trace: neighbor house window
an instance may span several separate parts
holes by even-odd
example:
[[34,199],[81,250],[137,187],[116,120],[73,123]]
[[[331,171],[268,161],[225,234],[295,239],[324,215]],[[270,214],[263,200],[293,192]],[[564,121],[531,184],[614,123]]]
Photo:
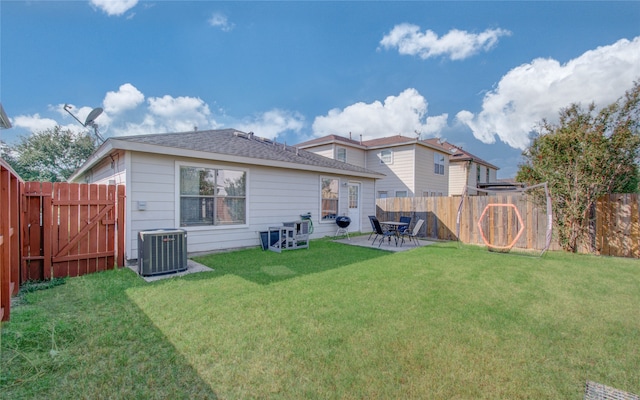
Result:
[[395,193],[395,197],[407,197],[407,191],[396,191]]
[[378,198],[383,199],[383,198],[387,198],[388,196],[388,195],[387,191],[379,191],[378,194]]
[[481,182],[481,168],[478,164],[477,169],[476,173],[477,172],[476,176],[477,180],[476,182],[479,183]]
[[346,162],[347,159],[346,154],[346,148],[337,148],[336,151],[336,160],[343,162]]
[[321,220],[335,220],[338,210],[339,180],[334,178],[321,178]]
[[246,224],[246,172],[235,170],[219,169],[200,167],[180,166],[180,226],[205,226]]
[[444,175],[445,163],[444,159],[444,155],[440,153],[434,153],[434,173],[438,175]]
[[489,168],[486,168],[486,181],[487,183],[490,182],[490,172]]
[[392,159],[392,151],[390,150],[382,150],[380,153],[380,160],[382,164],[391,164],[393,160]]

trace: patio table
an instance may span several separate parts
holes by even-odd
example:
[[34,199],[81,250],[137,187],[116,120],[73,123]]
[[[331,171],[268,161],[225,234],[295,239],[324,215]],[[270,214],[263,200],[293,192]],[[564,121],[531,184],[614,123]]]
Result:
[[[380,224],[387,227],[388,230],[391,231],[395,232],[396,236],[399,236],[399,229],[397,228],[404,226],[408,226],[408,223],[404,222],[392,221],[381,221]],[[397,237],[396,239],[396,247],[397,245]],[[389,243],[391,238],[389,236]]]

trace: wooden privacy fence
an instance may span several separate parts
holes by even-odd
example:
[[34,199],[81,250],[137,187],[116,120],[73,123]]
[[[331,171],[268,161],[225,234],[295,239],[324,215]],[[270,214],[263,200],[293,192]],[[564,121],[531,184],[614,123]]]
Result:
[[[456,220],[460,197],[425,197],[376,199],[378,219],[383,220],[397,220],[402,215],[411,216],[414,222],[421,218],[426,220],[419,236],[443,240],[459,240],[464,243],[484,245],[478,224],[478,220],[489,204],[511,204],[515,206],[491,206],[487,210],[481,224],[486,240],[498,246],[510,243],[523,230],[515,243],[514,248],[534,250],[543,250],[546,239],[547,215],[545,207],[539,207],[526,195],[502,195],[500,196],[469,196],[464,200],[461,214],[459,238],[456,234]],[[599,199],[594,213],[595,227],[591,242],[595,244],[595,253],[604,255],[640,258],[640,225],[639,196],[635,194],[607,195]],[[550,250],[561,250],[555,237],[551,244]]]
[[[396,220],[402,215],[411,216],[413,223],[421,218],[425,220],[420,236],[442,240],[459,240],[463,243],[485,245],[478,223],[482,215],[481,227],[486,241],[495,246],[507,246],[515,240],[514,248],[538,250],[544,249],[546,241],[547,215],[545,207],[537,207],[529,197],[520,195],[499,196],[469,196],[465,198],[462,206],[459,236],[457,232],[457,213],[461,197],[425,197],[377,199],[377,216],[385,219]],[[558,249],[557,245],[552,244],[551,249]]]
[[89,184],[37,182],[26,182],[23,189],[21,226],[22,248],[21,282],[71,276],[79,276],[124,265],[124,227],[118,225],[118,221],[124,221],[124,186]]
[[598,254],[613,256],[640,258],[640,196],[637,194],[612,194],[601,197],[597,202],[595,212],[596,217],[594,237],[595,247]]
[[5,321],[9,319],[10,313],[11,296],[18,292],[20,282],[19,277],[20,256],[19,247],[19,211],[20,187],[21,181],[19,177],[4,160],[0,159],[0,321]]

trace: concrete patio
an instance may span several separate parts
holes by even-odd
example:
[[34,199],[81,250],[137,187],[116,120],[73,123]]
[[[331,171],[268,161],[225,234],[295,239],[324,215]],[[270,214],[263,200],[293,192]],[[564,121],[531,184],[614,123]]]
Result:
[[379,249],[387,251],[396,252],[406,251],[425,246],[435,243],[436,242],[423,239],[419,239],[416,245],[414,241],[405,240],[403,245],[399,239],[397,247],[393,238],[390,242],[386,240],[378,247],[380,243],[380,236],[374,243],[373,240],[375,235],[372,235],[370,239],[368,234],[363,234],[365,235],[351,236],[348,238],[345,236],[335,239],[334,241],[340,243],[357,246]]

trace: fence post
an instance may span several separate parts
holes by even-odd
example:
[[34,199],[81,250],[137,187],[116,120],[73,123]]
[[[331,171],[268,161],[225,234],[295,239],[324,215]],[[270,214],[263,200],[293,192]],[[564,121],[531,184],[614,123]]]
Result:
[[117,223],[116,228],[117,235],[116,248],[116,258],[118,267],[125,267],[125,205],[125,201],[126,197],[125,190],[126,189],[124,185],[117,185],[117,206],[116,219]]

